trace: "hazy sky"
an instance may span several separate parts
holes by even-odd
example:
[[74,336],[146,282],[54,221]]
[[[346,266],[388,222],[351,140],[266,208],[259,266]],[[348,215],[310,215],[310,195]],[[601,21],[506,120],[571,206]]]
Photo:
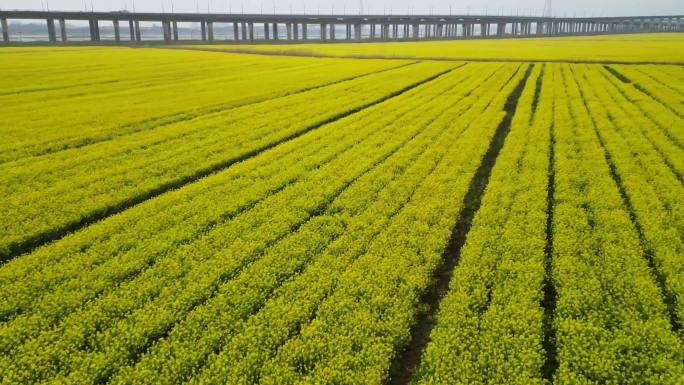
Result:
[[[53,10],[90,10],[92,2],[95,11],[107,11],[124,9],[142,11],[162,11],[162,6],[167,13],[173,8],[177,12],[195,12],[198,7],[201,13],[206,11],[226,13],[230,9],[234,13],[260,13],[273,13],[274,9],[279,13],[317,13],[344,13],[359,14],[361,1],[357,0],[194,0],[0,0],[0,9],[23,9],[40,10],[48,7]],[[541,14],[546,0],[382,0],[362,0],[364,11],[376,14],[437,13],[448,14],[450,11],[455,14],[502,14]],[[553,0],[553,11],[555,15],[580,16],[684,14],[684,0]]]

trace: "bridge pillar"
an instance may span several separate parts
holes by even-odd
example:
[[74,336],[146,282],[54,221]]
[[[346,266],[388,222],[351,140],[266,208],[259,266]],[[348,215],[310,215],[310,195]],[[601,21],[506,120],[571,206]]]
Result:
[[133,20],[129,20],[129,25],[130,41],[135,41],[135,29]]
[[173,39],[171,23],[170,21],[164,21],[163,24],[165,32],[165,40],[168,44]]
[[242,22],[241,24],[242,40],[245,41],[248,39],[247,32],[247,26],[246,22]]
[[119,20],[113,20],[113,26],[115,38],[115,40],[118,44],[119,43],[121,39],[120,36],[120,31]]
[[280,39],[279,38],[278,31],[278,23],[276,22],[274,22],[272,26],[273,35],[273,39],[276,40]]
[[354,27],[354,37],[356,41],[360,41],[361,39],[361,31],[362,25],[360,24],[355,24]]
[[99,41],[100,41],[100,37],[99,22],[97,19],[93,19],[92,22],[92,27],[94,36],[94,40]]
[[302,26],[302,40],[307,40],[308,38],[308,25],[305,23],[303,23]]
[[335,28],[335,24],[333,23],[334,24],[330,24],[330,40],[332,40],[332,41],[336,40]]
[[47,19],[46,22],[47,22],[47,26],[49,41],[52,42],[56,42],[56,35],[55,28],[54,19]]
[[9,43],[10,39],[9,36],[8,23],[6,18],[2,18],[1,20],[0,18],[0,24],[2,28],[3,40],[4,43]]
[[270,34],[269,23],[264,23],[263,27],[264,33],[264,39],[266,40],[270,40]]
[[213,43],[214,39],[214,35],[213,22],[211,21],[207,21],[206,23],[207,25],[208,42]]
[[178,41],[179,40],[178,23],[177,21],[173,21],[172,23],[173,35],[173,39],[174,41]]
[[234,36],[233,40],[236,41],[240,41],[239,26],[237,22],[233,22],[233,32]]
[[61,18],[60,20],[59,18],[60,32],[62,42],[66,42],[67,40],[66,22],[65,19]]
[[298,23],[294,23],[293,26],[293,37],[295,41],[299,40],[299,25]]
[[202,21],[201,23],[200,21],[201,29],[201,39],[202,41],[206,41],[207,37],[206,28],[206,22]]
[[327,39],[327,25],[325,24],[320,24],[320,37],[321,41],[326,41]]
[[292,39],[292,24],[290,23],[286,23],[286,29],[287,37],[287,41],[291,41]]
[[248,24],[249,38],[250,42],[254,42],[254,24],[253,22],[249,22]]
[[351,33],[351,24],[347,23],[345,27],[346,36],[345,36],[347,41],[351,41],[352,40]]

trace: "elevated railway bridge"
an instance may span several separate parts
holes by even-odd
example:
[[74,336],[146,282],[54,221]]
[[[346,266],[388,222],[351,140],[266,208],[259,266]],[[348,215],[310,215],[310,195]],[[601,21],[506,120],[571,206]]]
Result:
[[522,16],[450,15],[309,15],[186,13],[75,12],[53,11],[0,11],[0,22],[2,29],[2,42],[7,43],[14,42],[16,37],[12,30],[10,21],[25,20],[45,20],[48,42],[65,44],[70,41],[67,31],[67,22],[72,21],[88,22],[89,41],[98,42],[104,40],[99,32],[103,23],[113,26],[113,42],[135,44],[148,39],[143,39],[140,23],[150,22],[162,24],[157,40],[169,43],[181,41],[179,34],[179,23],[194,23],[200,30],[196,40],[208,42],[219,42],[215,33],[215,25],[221,25],[230,32],[222,41],[251,43],[260,42],[287,42],[386,41],[435,40],[487,38],[529,37],[684,31],[684,16],[585,17],[581,18]]

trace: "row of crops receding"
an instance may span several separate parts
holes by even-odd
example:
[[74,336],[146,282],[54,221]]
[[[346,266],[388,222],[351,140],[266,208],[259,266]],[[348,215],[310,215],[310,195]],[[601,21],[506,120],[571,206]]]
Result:
[[[681,384],[684,380],[684,68],[677,66],[631,65],[428,62],[252,57],[242,55],[135,50],[115,59],[118,49],[96,48],[93,68],[79,61],[81,49],[55,51],[47,59],[11,58],[53,64],[39,88],[19,71],[0,98],[24,101],[6,107],[9,120],[21,125],[0,149],[0,229],[0,384],[635,384]],[[149,69],[151,76],[120,70],[116,60]],[[202,72],[164,62],[175,57],[195,62]],[[30,118],[27,104],[45,105],[47,113]],[[91,102],[111,99],[99,118]],[[75,70],[84,71],[91,82],[68,75]],[[128,103],[142,104],[127,115]],[[152,111],[168,105],[164,115]]]

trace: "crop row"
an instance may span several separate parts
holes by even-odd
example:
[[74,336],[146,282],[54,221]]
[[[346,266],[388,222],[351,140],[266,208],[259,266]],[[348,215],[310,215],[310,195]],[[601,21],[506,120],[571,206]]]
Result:
[[[419,303],[419,297],[431,281],[431,276],[438,264],[463,205],[463,199],[500,122],[504,116],[504,105],[508,97],[525,76],[525,66],[519,66],[513,75],[502,74],[499,82],[485,88],[490,100],[482,100],[484,110],[463,120],[467,128],[431,174],[416,190],[411,199],[369,245],[367,251],[361,255],[339,276],[335,289],[317,308],[311,321],[301,326],[294,336],[279,348],[272,359],[264,363],[259,373],[260,384],[357,383],[381,383],[387,378],[392,359],[410,340],[410,329]],[[222,376],[210,375],[198,378],[196,382],[205,383],[221,382]]]
[[[255,382],[261,375],[262,367],[275,355],[279,348],[301,328],[306,325],[339,284],[341,277],[364,255],[384,229],[407,207],[426,178],[434,177],[434,171],[448,153],[455,150],[459,136],[468,130],[468,122],[479,113],[484,110],[494,95],[488,95],[485,91],[505,80],[510,74],[511,68],[500,70],[498,74],[487,81],[482,80],[464,83],[436,102],[427,116],[427,130],[447,131],[444,138],[431,144],[427,153],[412,166],[406,176],[389,186],[382,198],[373,204],[373,209],[351,220],[343,238],[328,251],[321,261],[307,269],[303,274],[291,283],[278,290],[277,297],[267,303],[263,310],[253,317],[247,320],[242,328],[218,354],[212,355],[206,368],[193,382],[206,383],[229,383],[242,384]],[[447,100],[458,104],[436,116],[436,107],[445,104]],[[349,194],[345,199],[353,202],[364,198]]]
[[[100,55],[94,56],[87,52],[71,58],[68,64],[38,62],[34,64],[25,62],[26,58],[18,55],[7,55],[7,62],[15,68],[4,72],[10,79],[18,68],[31,74],[30,84],[42,83],[47,88],[13,92],[9,84],[5,95],[0,95],[0,102],[3,106],[3,127],[0,131],[4,139],[0,145],[0,163],[85,145],[125,134],[150,129],[172,122],[190,119],[212,111],[219,111],[276,97],[403,64],[378,61],[318,61],[309,59],[271,58],[160,50],[143,51],[105,47]],[[52,66],[61,69],[59,74],[48,73]],[[35,105],[40,105],[40,111],[35,110]]]
[[286,140],[299,135],[321,124],[373,104],[426,80],[454,64],[424,63],[383,72],[309,91],[198,118],[188,122],[181,122],[99,143],[82,148],[0,165],[0,193],[6,198],[0,214],[4,230],[0,245],[1,255],[11,255],[13,250],[22,250],[28,245],[61,235],[64,231],[119,210],[158,193],[183,184]]
[[[649,71],[649,67],[640,67],[634,68],[631,66],[611,66],[617,71],[633,83],[636,88],[647,94],[677,114],[680,118],[684,116],[684,82],[681,82],[670,76],[654,71]],[[660,65],[659,69],[664,68]]]
[[642,89],[637,88],[629,79],[621,79],[616,76],[614,70],[609,73],[609,71],[603,71],[602,76],[617,87],[628,101],[638,107],[649,120],[654,124],[678,147],[684,148],[684,118],[681,113],[681,107],[677,110],[665,105],[660,101],[667,96],[658,97],[656,92],[655,97],[646,92]]
[[658,130],[650,127],[647,123],[636,120],[634,115],[626,112],[630,104],[620,93],[608,84],[603,84],[599,68],[580,66],[574,67],[575,77],[593,120],[593,124],[615,170],[638,225],[637,229],[644,240],[646,252],[654,261],[657,278],[664,281],[666,297],[679,319],[684,319],[684,262],[680,259],[684,252],[684,244],[681,239],[684,232],[684,206],[681,202],[684,195],[684,186],[682,185],[680,163],[675,163],[674,169],[667,166],[669,160],[673,162],[681,162],[684,152],[679,147],[661,148],[655,147],[648,138],[657,138]]
[[604,383],[641,384],[679,384],[684,372],[681,341],[671,329],[662,295],[646,259],[638,234],[611,170],[609,159],[594,126],[594,118],[588,107],[592,101],[591,95],[583,95],[570,66],[565,65],[560,68],[558,78],[554,85],[554,154],[555,174],[553,219],[552,281],[557,293],[554,321],[558,367],[554,377],[555,384]]
[[[311,222],[301,228],[282,243],[277,245],[260,260],[237,278],[226,283],[212,300],[195,310],[164,339],[151,349],[136,366],[112,380],[116,383],[175,383],[185,379],[205,363],[210,355],[220,349],[238,331],[244,328],[250,315],[263,307],[258,318],[272,320],[274,316],[282,322],[288,318],[282,313],[276,315],[273,311],[282,312],[283,299],[289,307],[298,294],[308,296],[309,301],[322,294],[311,282],[312,274],[327,273],[322,279],[333,281],[337,275],[332,273],[346,264],[364,249],[365,245],[403,203],[411,190],[408,186],[419,183],[423,174],[429,171],[448,143],[458,134],[458,130],[444,130],[444,120],[462,113],[469,104],[459,96],[473,90],[482,78],[477,77],[466,82],[461,79],[448,79],[452,89],[435,97],[448,98],[448,102],[429,103],[394,123],[411,129],[422,128],[417,136],[376,168],[365,174],[353,185],[342,193],[316,220],[324,224],[335,223],[344,229],[340,236],[313,256],[307,266],[298,266],[303,275],[294,277],[284,287],[278,288],[268,278],[275,274],[283,274],[292,269],[281,269],[279,264],[298,262],[297,253],[292,253],[292,245],[298,245],[297,250],[310,250],[316,243],[316,229],[321,223]],[[268,354],[267,345],[254,345],[260,354]],[[406,180],[405,172],[417,176],[416,180]],[[269,335],[275,337],[276,329],[269,329]],[[148,374],[160,372],[164,374],[152,377]],[[442,116],[435,122],[435,112]],[[262,283],[269,286],[254,285],[255,281]],[[286,313],[290,316],[295,314],[292,310]],[[273,308],[274,296],[277,306]],[[460,100],[464,106],[457,105]]]
[[[450,289],[440,303],[435,325],[413,382],[419,384],[477,384],[496,383],[519,384],[544,384],[541,370],[546,356],[542,346],[544,309],[540,306],[543,296],[541,288],[545,277],[545,250],[546,246],[547,194],[553,108],[552,85],[553,69],[542,75],[541,65],[536,67],[520,97],[505,145],[498,157],[480,207],[474,219],[450,282]],[[535,95],[539,98],[535,110]]]
[[[260,258],[264,251],[290,233],[307,223],[350,183],[420,132],[421,127],[402,124],[423,115],[428,119],[434,118],[416,106],[421,101],[432,100],[451,89],[459,82],[484,68],[455,71],[448,81],[432,82],[429,87],[422,87],[304,136],[196,184],[151,201],[76,234],[74,238],[93,232],[91,242],[73,242],[72,248],[81,252],[64,255],[59,262],[44,267],[42,276],[47,279],[48,287],[24,291],[29,299],[39,293],[41,308],[4,324],[5,340],[14,342],[4,347],[16,361],[11,378],[34,379],[84,368],[77,363],[105,357],[110,363],[90,372],[90,376],[108,376],[117,361],[140,352],[150,341],[161,336],[195,307],[215,295],[219,287]],[[178,250],[168,249],[166,256],[154,252],[158,242],[142,242],[139,237],[116,252],[118,237],[115,231],[97,233],[96,229],[127,217],[129,223],[144,219],[146,215],[160,216],[158,201],[173,202],[200,217],[224,208],[233,200],[239,201],[249,197],[230,194],[226,185],[239,175],[254,185],[256,191],[268,196],[248,210],[217,223],[203,236],[181,242]],[[275,164],[273,156],[291,156],[292,161],[283,165],[283,169],[297,171],[308,149],[295,155],[292,150],[305,147],[312,144],[311,157],[322,156],[327,162],[309,165],[309,169],[301,170],[298,178],[280,186],[277,191],[259,191],[259,179],[264,184],[273,183],[274,174],[264,174],[273,166],[259,168],[265,164]],[[42,250],[50,255],[73,239],[68,238]],[[101,250],[110,242],[111,258],[102,260]],[[193,223],[169,216],[178,222],[178,232]],[[88,243],[96,243],[99,234],[100,252],[87,249]],[[326,153],[328,147],[342,151],[345,147],[352,148],[337,155]],[[2,271],[19,264],[29,255],[10,262]],[[94,270],[84,269],[90,251]],[[116,354],[107,350],[118,347],[129,346]],[[190,205],[183,201],[189,196],[194,198]],[[54,365],[55,360],[64,361],[64,365]],[[484,67],[490,74],[496,67]],[[57,322],[57,326],[51,330],[48,326]],[[16,349],[28,337],[30,341]],[[244,168],[254,165],[253,171]]]
[[[635,384],[676,384],[683,374],[681,342],[672,330],[665,305],[671,292],[681,314],[681,247],[682,219],[678,199],[684,194],[680,183],[664,156],[681,156],[657,126],[644,115],[643,107],[628,101],[618,83],[608,82],[604,67],[596,66],[569,66],[547,65],[533,121],[526,127],[530,94],[523,93],[513,126],[463,250],[447,296],[441,302],[437,322],[414,382],[421,384],[547,383],[570,384],[597,382]],[[549,153],[549,128],[553,160],[550,213],[545,206],[546,175]],[[659,274],[665,279],[665,295],[658,289]],[[649,252],[655,260],[656,275],[649,269]],[[636,227],[629,218],[633,208],[640,226]],[[642,247],[638,231],[642,231],[648,253]],[[545,235],[544,219],[551,221]],[[547,251],[552,253],[544,257],[545,238]],[[623,203],[621,188],[628,199]]]

